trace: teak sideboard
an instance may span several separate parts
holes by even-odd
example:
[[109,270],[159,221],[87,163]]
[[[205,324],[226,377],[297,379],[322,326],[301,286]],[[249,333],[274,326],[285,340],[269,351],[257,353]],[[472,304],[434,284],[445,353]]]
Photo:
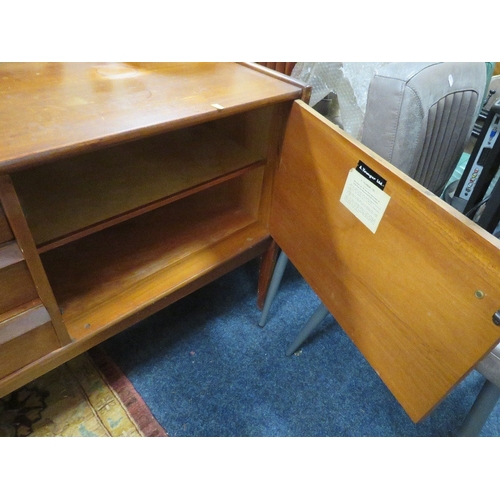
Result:
[[[80,63],[0,64],[0,396],[10,392],[251,259],[261,256],[261,296],[265,293],[277,246],[281,247],[415,422],[424,418],[500,339],[500,329],[491,319],[500,307],[500,242],[307,106],[308,89],[296,81],[257,65],[229,63],[123,64]],[[384,194],[390,198],[375,230],[367,226],[353,207],[340,201],[349,177],[360,162],[385,180]]]

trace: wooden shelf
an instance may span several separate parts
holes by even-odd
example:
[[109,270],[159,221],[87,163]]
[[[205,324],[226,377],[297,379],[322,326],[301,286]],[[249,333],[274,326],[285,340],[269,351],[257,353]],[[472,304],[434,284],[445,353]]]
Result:
[[[43,305],[40,299],[38,297],[33,299],[10,310],[6,312],[0,313],[0,325],[7,320],[11,319],[11,318],[23,313],[28,310]],[[0,341],[1,343],[1,338]]]
[[[269,237],[267,229],[255,216],[257,197],[247,196],[248,186],[254,185],[253,180],[240,177],[147,213],[141,216],[43,254],[42,260],[70,334],[75,339],[95,334],[170,294],[249,248],[260,244]],[[262,171],[248,174],[253,177],[262,175]]]
[[69,242],[159,207],[265,164],[265,160],[261,154],[262,146],[243,146],[229,136],[226,121],[222,120],[143,139],[119,146],[51,163],[39,168],[21,171],[13,174],[12,178],[36,244],[41,253]]
[[50,317],[46,309],[40,301],[34,301],[25,305],[30,307],[18,308],[12,316],[0,322],[0,377],[6,376],[28,364],[59,348],[60,344],[51,322]]

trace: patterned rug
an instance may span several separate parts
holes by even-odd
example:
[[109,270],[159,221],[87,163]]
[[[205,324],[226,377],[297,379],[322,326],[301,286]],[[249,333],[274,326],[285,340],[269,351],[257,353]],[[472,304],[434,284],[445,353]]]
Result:
[[144,402],[130,382],[101,348],[96,347],[6,396],[0,399],[0,437],[19,437],[23,436],[42,437],[163,437],[168,435],[155,419]]

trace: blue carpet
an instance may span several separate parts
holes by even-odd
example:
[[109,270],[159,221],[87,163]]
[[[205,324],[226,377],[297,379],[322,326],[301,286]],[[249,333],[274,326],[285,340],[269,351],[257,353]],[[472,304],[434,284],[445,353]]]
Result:
[[[257,264],[254,260],[105,342],[103,346],[131,381],[158,421],[171,436],[454,436],[484,381],[475,371],[455,388],[430,416],[417,425],[413,423],[357,349],[330,315],[317,331],[302,347],[300,354],[289,357],[284,356],[286,348],[320,301],[289,263],[265,328],[258,327],[259,311],[256,306]],[[483,427],[482,436],[500,436],[500,404]]]

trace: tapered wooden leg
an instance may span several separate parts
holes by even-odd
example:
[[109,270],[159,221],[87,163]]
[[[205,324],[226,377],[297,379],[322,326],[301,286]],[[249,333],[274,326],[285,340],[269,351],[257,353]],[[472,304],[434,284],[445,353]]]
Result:
[[257,304],[259,309],[262,310],[269,288],[270,283],[276,263],[277,256],[279,251],[279,248],[275,241],[273,240],[269,248],[261,257],[258,287],[258,295]]

